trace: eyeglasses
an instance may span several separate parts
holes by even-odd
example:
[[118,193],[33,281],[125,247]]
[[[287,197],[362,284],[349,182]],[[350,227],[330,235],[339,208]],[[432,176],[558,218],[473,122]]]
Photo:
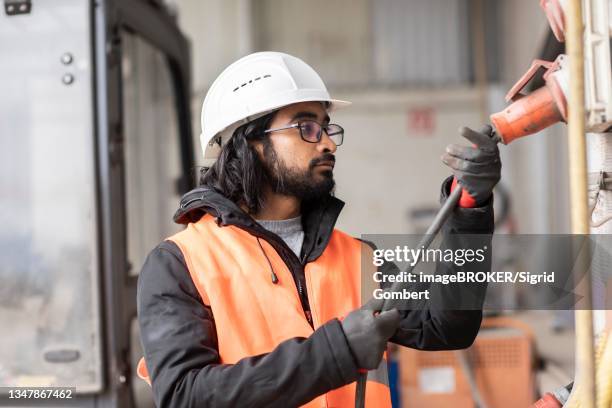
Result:
[[299,129],[302,140],[311,143],[318,143],[321,139],[323,131],[329,136],[336,146],[340,146],[343,141],[344,130],[340,125],[334,124],[321,125],[315,121],[305,120],[307,121],[302,121],[283,127],[273,129],[269,129],[263,132],[265,134],[272,132],[295,128]]

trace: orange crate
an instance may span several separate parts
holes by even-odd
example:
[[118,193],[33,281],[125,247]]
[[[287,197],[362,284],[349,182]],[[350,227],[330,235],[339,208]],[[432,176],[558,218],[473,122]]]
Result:
[[402,404],[403,408],[474,408],[475,404],[466,375],[462,368],[459,353],[463,353],[471,368],[479,391],[489,408],[516,408],[529,407],[535,400],[535,376],[533,366],[533,335],[530,328],[520,321],[503,317],[484,319],[479,335],[471,347],[463,351],[447,351],[429,352],[400,347],[398,355],[399,360]]

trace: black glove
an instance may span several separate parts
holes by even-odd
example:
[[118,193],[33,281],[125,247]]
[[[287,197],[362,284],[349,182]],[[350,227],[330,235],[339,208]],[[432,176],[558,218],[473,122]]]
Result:
[[480,206],[488,200],[494,187],[500,179],[501,173],[501,164],[497,142],[492,138],[493,130],[491,126],[486,125],[478,132],[466,127],[461,128],[460,134],[476,146],[466,146],[455,144],[448,145],[445,153],[442,157],[442,161],[453,170],[454,177],[460,184],[464,191],[461,199],[467,193],[473,200],[476,206]]
[[389,338],[393,336],[399,326],[401,318],[399,312],[395,309],[376,314],[375,311],[380,309],[382,302],[373,299],[360,308],[353,311],[346,316],[342,321],[342,327],[353,355],[359,368],[370,370],[375,369],[379,366]]

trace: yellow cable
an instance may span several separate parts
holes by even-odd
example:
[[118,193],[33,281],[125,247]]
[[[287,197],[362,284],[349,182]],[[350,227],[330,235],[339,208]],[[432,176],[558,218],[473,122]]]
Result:
[[[595,355],[596,379],[597,386],[596,405],[597,408],[612,408],[612,343],[610,330],[601,334],[598,338]],[[580,397],[584,392],[580,383],[575,383],[570,398],[563,408],[584,408],[584,403],[581,404]]]
[[607,331],[601,335],[597,349],[596,358],[597,376],[596,374],[597,388],[596,403],[597,408],[612,408],[612,343],[610,331]]

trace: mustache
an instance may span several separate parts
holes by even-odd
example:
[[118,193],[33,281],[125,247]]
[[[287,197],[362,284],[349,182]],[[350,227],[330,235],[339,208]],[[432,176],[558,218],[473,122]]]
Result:
[[311,168],[315,167],[317,165],[322,162],[331,162],[335,163],[336,160],[334,155],[330,153],[325,153],[325,154],[318,158],[312,159],[309,166]]

